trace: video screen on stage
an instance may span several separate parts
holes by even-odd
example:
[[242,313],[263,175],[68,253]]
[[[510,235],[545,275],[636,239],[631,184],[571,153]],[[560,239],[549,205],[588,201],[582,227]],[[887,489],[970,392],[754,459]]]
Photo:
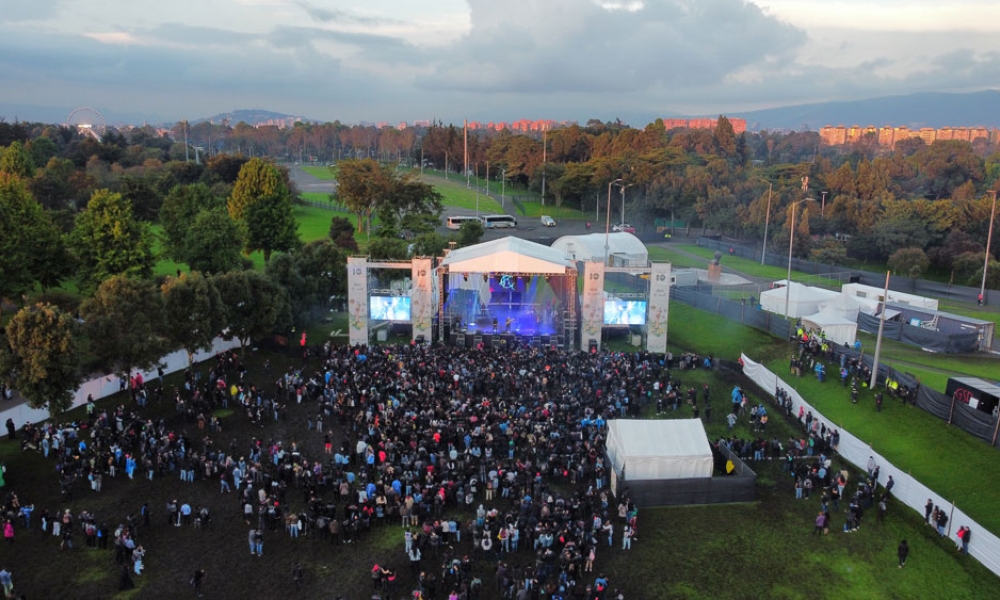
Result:
[[604,309],[604,325],[644,325],[646,322],[646,311],[647,301],[641,301],[623,300],[610,298],[605,300]]
[[411,318],[411,298],[407,296],[370,296],[370,319],[374,320],[397,321],[409,321]]

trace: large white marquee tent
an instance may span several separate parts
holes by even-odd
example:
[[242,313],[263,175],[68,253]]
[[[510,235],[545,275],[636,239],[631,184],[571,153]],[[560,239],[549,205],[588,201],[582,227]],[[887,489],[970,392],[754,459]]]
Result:
[[698,419],[664,420],[638,420],[617,419],[609,421],[607,451],[611,465],[618,477],[628,481],[712,477],[713,457],[702,420]]

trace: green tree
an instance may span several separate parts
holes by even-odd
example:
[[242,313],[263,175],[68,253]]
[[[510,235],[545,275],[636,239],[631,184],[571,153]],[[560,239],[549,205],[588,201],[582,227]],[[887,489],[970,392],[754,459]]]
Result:
[[332,217],[329,232],[329,238],[335,241],[344,234],[347,234],[353,236],[354,231],[354,227],[347,218],[337,216]]
[[148,280],[131,278],[123,275],[115,275],[103,281],[97,289],[94,295],[83,303],[80,310],[87,339],[91,341],[90,352],[101,366],[115,373],[126,374],[133,369],[147,370],[152,368],[167,350],[164,338],[159,334],[160,324],[163,317],[163,298],[155,284]]
[[290,319],[289,292],[268,276],[259,272],[247,270],[228,273],[216,276],[212,279],[221,299],[226,330],[223,335],[228,339],[238,339],[243,350],[253,338],[259,338],[272,334],[279,323],[287,323]]
[[333,200],[357,215],[357,231],[362,231],[365,223],[369,221],[381,202],[391,193],[393,186],[392,171],[383,167],[375,160],[368,158],[343,160],[338,163],[338,187]]
[[406,260],[409,256],[408,245],[407,241],[396,238],[373,238],[368,246],[368,251],[369,255],[372,260]]
[[183,260],[194,270],[206,273],[218,274],[239,269],[244,265],[241,250],[244,244],[243,232],[239,224],[232,219],[226,211],[219,209],[199,212],[187,232]]
[[429,256],[434,257],[441,256],[448,243],[448,238],[436,232],[432,232],[419,235],[413,241],[413,255],[418,256]]
[[210,348],[213,341],[224,326],[224,314],[219,293],[211,281],[195,271],[176,277],[168,277],[160,289],[164,299],[164,317],[161,324],[161,334],[175,346],[183,348],[187,351],[189,364],[193,363],[193,356],[197,351]]
[[271,255],[274,251],[287,251],[299,245],[297,225],[294,215],[291,193],[280,170],[272,164],[258,158],[253,158],[242,167],[228,202],[229,215],[235,220],[244,224],[246,236],[244,250],[248,253],[259,250],[263,251],[265,263],[269,262]]
[[457,247],[464,247],[474,245],[480,243],[485,232],[485,227],[480,221],[468,221],[461,224],[458,234],[457,241]]
[[[32,307],[23,307],[7,325],[2,343],[3,367],[0,371],[4,374],[8,383],[20,391],[33,408],[48,408],[51,415],[55,416],[69,408],[73,399],[73,394],[82,381],[79,365],[80,355],[76,321],[68,314],[49,304],[39,304]],[[12,380],[12,373],[16,375],[16,380]]]
[[157,188],[153,177],[147,176],[143,177],[132,175],[124,175],[119,178],[118,185],[118,192],[132,204],[134,214],[139,220],[151,222],[156,220],[164,199]]
[[920,248],[911,247],[909,248],[901,248],[892,253],[887,262],[887,264],[894,273],[898,275],[915,279],[919,278],[927,268],[930,262],[924,251]]
[[809,255],[809,259],[816,262],[833,265],[841,265],[845,263],[847,258],[846,245],[832,238],[827,238],[817,247],[810,250]]
[[[22,179],[7,173],[0,173],[0,298],[18,296],[32,289],[37,282],[41,281],[48,285],[58,281],[66,272],[65,267],[70,264],[66,257],[60,233],[47,214],[29,194]],[[52,260],[62,260],[64,265],[52,264]]]
[[714,138],[716,147],[720,155],[727,158],[736,158],[737,144],[737,140],[735,132],[730,120],[721,114],[717,120],[717,124],[714,130]]
[[95,286],[108,277],[119,274],[142,278],[148,277],[151,273],[155,260],[152,250],[152,239],[148,224],[135,220],[130,202],[117,193],[112,193],[107,190],[98,190],[91,198],[85,210],[77,216],[76,225],[69,238],[69,244],[79,263],[81,276],[85,284]]
[[26,179],[29,179],[34,176],[35,166],[32,156],[20,141],[13,141],[10,146],[3,150],[0,156],[0,172]]
[[203,211],[226,208],[224,199],[214,194],[210,188],[204,184],[185,185],[179,185],[172,188],[165,198],[158,218],[163,228],[165,248],[168,256],[176,260],[186,262],[187,251],[186,246],[189,230],[198,214]]

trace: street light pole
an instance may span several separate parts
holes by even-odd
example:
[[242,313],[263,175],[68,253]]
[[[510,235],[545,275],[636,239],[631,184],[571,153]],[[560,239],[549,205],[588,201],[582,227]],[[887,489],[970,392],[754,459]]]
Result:
[[627,188],[634,184],[625,185],[621,186],[622,205],[621,212],[621,223],[624,224],[626,223],[625,214],[625,193]]
[[994,222],[997,196],[997,190],[990,190],[992,197],[992,204],[991,213],[986,250],[984,261],[984,266],[979,301],[980,305],[986,305],[985,289],[988,267]]
[[608,195],[606,219],[606,229],[605,252],[604,263],[607,265],[609,254],[609,245],[610,223],[610,215],[611,189],[614,184],[622,182],[621,178],[609,182],[608,188]]
[[505,166],[502,170],[502,183],[501,204],[502,208],[506,207],[505,206]]
[[811,198],[805,198],[792,203],[792,211],[790,227],[790,236],[788,258],[788,267],[786,281],[786,290],[785,317],[787,320],[789,317],[790,290],[791,278],[791,267],[793,251],[794,234],[796,223],[796,218],[795,214],[797,205],[806,201],[816,201]]
[[772,190],[773,183],[769,182],[768,199],[763,243],[762,252],[761,265],[765,264],[766,247],[771,206]]

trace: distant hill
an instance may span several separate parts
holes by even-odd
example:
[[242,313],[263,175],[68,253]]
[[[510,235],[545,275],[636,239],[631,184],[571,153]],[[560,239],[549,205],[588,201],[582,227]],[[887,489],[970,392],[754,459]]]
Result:
[[229,112],[216,114],[210,117],[190,121],[194,123],[208,121],[217,124],[227,121],[232,126],[242,121],[250,125],[260,125],[271,124],[289,126],[294,125],[295,121],[310,122],[317,122],[316,120],[297,115],[292,115],[261,109],[240,109]]
[[921,127],[972,126],[1000,127],[1000,91],[991,90],[971,93],[918,93],[906,95],[882,97],[856,101],[818,103],[726,114],[745,118],[749,130],[773,129],[782,130],[817,130],[826,125],[894,126]]

